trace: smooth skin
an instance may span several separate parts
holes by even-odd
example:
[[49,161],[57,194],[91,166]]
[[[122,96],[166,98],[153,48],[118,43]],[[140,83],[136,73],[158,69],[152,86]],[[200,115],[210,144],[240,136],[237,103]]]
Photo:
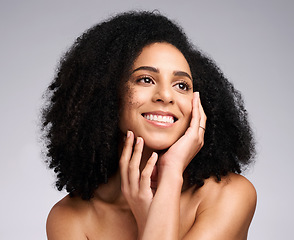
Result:
[[[180,51],[172,45],[165,43],[156,43],[145,47],[133,64],[132,73],[127,84],[128,92],[120,111],[120,128],[125,135],[129,129],[135,133],[135,137],[139,136],[143,138],[145,143],[144,148],[145,153],[148,147],[150,156],[153,150],[158,150],[167,149],[179,139],[185,132],[190,125],[192,108],[193,90],[193,86],[192,77],[189,65]],[[162,114],[169,116],[174,116],[177,120],[171,126],[162,124],[154,121],[150,122],[145,120],[147,119],[142,116],[147,113]]]
[[[67,196],[53,207],[47,219],[47,234],[49,240],[70,239],[120,239],[125,240],[140,239],[144,240],[157,239],[164,240],[181,239],[188,240],[192,239],[201,240],[247,240],[247,232],[255,210],[256,202],[256,192],[252,184],[243,176],[231,173],[218,182],[212,177],[206,180],[203,187],[187,187],[183,173],[188,164],[200,150],[204,143],[205,130],[199,126],[205,127],[206,118],[198,93],[193,93],[189,66],[184,57],[174,46],[164,43],[155,43],[144,48],[134,63],[133,71],[129,81],[130,96],[126,96],[122,107],[120,127],[127,137],[122,144],[120,163],[120,171],[110,179],[108,183],[100,186],[95,192],[94,198],[87,201],[82,200],[78,197],[71,198]],[[175,117],[176,121],[172,124],[150,121],[146,119],[146,113],[162,114]]]

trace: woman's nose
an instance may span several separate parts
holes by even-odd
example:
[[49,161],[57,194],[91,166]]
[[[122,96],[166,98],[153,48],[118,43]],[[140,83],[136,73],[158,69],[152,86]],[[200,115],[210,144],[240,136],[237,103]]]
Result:
[[161,102],[166,104],[167,103],[172,103],[174,102],[172,90],[170,86],[158,86],[156,89],[156,90],[153,97],[153,101],[157,102]]

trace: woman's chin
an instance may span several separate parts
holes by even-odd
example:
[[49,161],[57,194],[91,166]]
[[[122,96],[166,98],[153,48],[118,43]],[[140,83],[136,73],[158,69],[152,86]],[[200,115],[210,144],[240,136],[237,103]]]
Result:
[[169,142],[171,141],[166,142],[158,141],[145,141],[145,147],[146,147],[154,151],[159,151],[168,149],[174,142]]

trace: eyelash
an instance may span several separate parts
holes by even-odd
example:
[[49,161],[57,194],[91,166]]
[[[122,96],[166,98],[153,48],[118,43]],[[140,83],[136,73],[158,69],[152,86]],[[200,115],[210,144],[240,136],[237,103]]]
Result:
[[[150,83],[153,84],[154,82],[154,81],[151,77],[147,76],[141,76],[140,78],[136,80],[137,83],[150,84]],[[179,87],[178,88],[182,91],[190,91],[188,90],[192,89],[189,84],[185,81],[182,80],[182,81],[175,84],[174,86],[178,85],[178,86],[182,84],[183,86],[184,84],[184,89],[183,89]],[[147,78],[149,82],[146,83],[145,80],[147,80]]]
[[185,81],[182,81],[177,83],[174,85],[178,85],[178,86],[182,84],[182,86],[183,84],[185,89],[182,89],[179,87],[180,90],[185,91],[189,91],[191,88],[189,84]]
[[[140,83],[140,82],[148,84],[151,82],[154,83],[154,81],[151,77],[147,76],[142,76],[135,82]],[[151,81],[149,83],[143,82],[142,81],[142,80],[146,80],[147,79]]]

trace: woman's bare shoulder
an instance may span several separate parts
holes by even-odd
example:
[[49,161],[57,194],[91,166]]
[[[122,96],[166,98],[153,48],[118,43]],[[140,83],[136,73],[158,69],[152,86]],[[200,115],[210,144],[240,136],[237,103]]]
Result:
[[51,210],[48,216],[47,221],[46,227],[48,239],[58,240],[59,239],[87,239],[87,238],[84,232],[83,225],[83,219],[86,214],[88,206],[87,202],[82,200],[78,198],[73,198],[66,196],[54,205]]
[[211,177],[205,181],[204,187],[199,188],[199,194],[201,197],[201,206],[208,207],[211,203],[214,206],[219,203],[219,204],[226,205],[226,204],[230,205],[234,203],[242,204],[238,206],[244,205],[255,209],[255,207],[257,196],[255,188],[251,182],[248,179],[241,175],[233,173],[231,173],[226,176],[221,177],[223,178],[219,182],[213,177]]
[[[194,225],[185,239],[203,238],[214,239],[246,239],[248,229],[254,214],[257,200],[256,190],[250,181],[243,176],[231,173],[226,176],[224,176],[220,182],[217,181],[212,177],[206,180],[204,186],[196,190],[194,194],[199,199],[199,204],[196,213]],[[215,226],[212,230],[211,226]]]

